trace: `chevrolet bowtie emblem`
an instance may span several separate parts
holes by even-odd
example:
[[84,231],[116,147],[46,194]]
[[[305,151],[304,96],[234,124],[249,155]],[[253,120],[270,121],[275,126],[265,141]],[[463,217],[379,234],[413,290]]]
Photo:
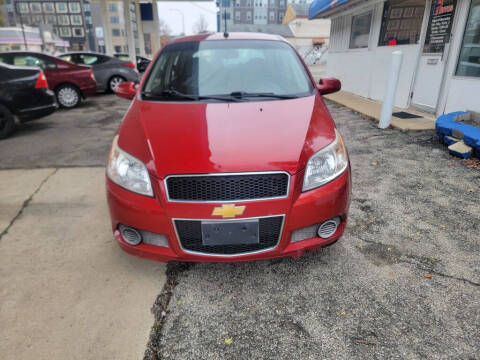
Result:
[[224,218],[233,218],[244,213],[246,206],[235,206],[234,204],[231,204],[227,205],[223,205],[220,207],[215,207],[213,210],[212,215],[215,216],[221,216]]

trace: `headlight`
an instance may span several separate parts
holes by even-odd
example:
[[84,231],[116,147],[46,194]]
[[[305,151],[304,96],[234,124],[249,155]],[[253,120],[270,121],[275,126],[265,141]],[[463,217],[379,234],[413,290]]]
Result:
[[113,141],[107,164],[107,174],[111,181],[128,190],[144,195],[153,196],[153,192],[148,172],[144,164],[139,160],[122,150],[118,146],[118,134]]
[[306,167],[305,172],[302,191],[307,191],[316,188],[329,182],[340,175],[348,166],[348,159],[347,152],[340,134],[335,129],[336,137],[333,143],[332,143],[323,149],[314,154],[309,160]]

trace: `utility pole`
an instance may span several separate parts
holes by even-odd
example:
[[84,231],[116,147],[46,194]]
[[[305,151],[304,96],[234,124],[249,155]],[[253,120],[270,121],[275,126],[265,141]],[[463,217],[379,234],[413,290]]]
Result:
[[22,18],[21,14],[18,10],[17,5],[18,5],[16,1],[14,0],[15,1],[14,6],[15,4],[15,10],[16,16],[20,18],[20,22],[22,31],[23,38],[25,49],[26,52],[28,49],[26,38],[23,21]]

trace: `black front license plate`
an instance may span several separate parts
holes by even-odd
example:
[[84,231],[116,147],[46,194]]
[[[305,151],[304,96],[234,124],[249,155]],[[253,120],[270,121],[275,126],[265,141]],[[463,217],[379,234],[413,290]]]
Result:
[[258,219],[251,219],[253,220],[231,221],[220,222],[212,221],[202,221],[201,225],[202,233],[202,243],[207,246],[226,245],[255,244],[259,243],[259,223]]

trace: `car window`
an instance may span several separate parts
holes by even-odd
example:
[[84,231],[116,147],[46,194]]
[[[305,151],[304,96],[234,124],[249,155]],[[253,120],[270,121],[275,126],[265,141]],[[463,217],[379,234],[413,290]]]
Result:
[[48,69],[55,68],[56,66],[54,62],[42,57],[39,57],[28,54],[20,54],[18,55],[14,55],[13,60],[13,65],[20,66],[29,66],[38,67],[42,69]]
[[96,64],[98,62],[99,58],[98,56],[90,54],[79,54],[79,58],[83,64],[90,65]]
[[294,50],[287,44],[279,41],[259,40],[232,40],[230,41],[211,41],[189,42],[171,44],[164,48],[154,65],[149,75],[143,90],[147,92],[160,93],[164,90],[176,90],[183,93],[202,96],[215,95],[223,95],[238,91],[247,92],[273,93],[280,95],[291,95],[306,96],[312,93],[313,87],[305,69]]
[[60,58],[68,62],[72,62],[72,55],[61,55]]

